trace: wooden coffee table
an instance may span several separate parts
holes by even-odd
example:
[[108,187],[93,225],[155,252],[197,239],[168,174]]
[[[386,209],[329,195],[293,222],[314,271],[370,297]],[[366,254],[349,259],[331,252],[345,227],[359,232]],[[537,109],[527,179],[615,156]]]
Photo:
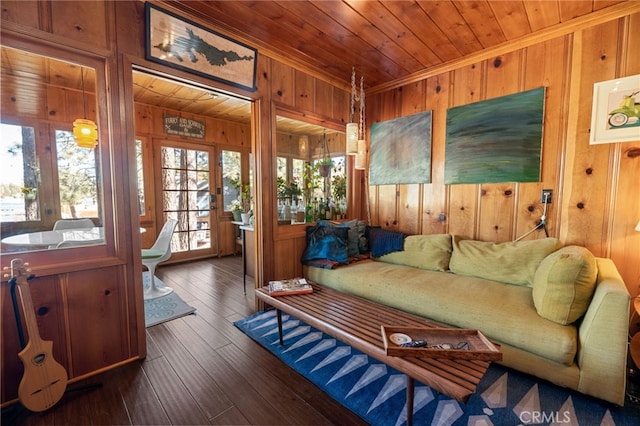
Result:
[[270,297],[266,288],[257,289],[255,294],[261,301],[277,309],[280,341],[282,345],[282,328],[281,311],[285,312],[405,374],[407,378],[407,421],[411,425],[413,412],[414,379],[424,384],[465,404],[474,391],[490,364],[491,361],[454,359],[444,359],[388,356],[385,351],[381,331],[381,325],[442,328],[443,326],[413,315],[323,286],[313,283],[314,292],[310,294]]

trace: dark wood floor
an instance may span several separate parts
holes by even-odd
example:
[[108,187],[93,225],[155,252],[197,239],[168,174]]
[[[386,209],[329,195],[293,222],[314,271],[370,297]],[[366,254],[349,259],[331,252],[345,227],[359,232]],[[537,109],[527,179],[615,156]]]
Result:
[[[233,322],[254,312],[253,282],[247,281],[247,296],[243,295],[241,257],[227,257],[159,267],[156,274],[186,301],[197,309],[197,313],[146,329],[148,352],[145,360],[132,363],[72,385],[61,401],[52,409],[43,413],[30,413],[18,403],[2,410],[2,425],[222,425],[246,424],[281,425],[366,424],[233,326]],[[99,387],[82,387],[95,384]]]

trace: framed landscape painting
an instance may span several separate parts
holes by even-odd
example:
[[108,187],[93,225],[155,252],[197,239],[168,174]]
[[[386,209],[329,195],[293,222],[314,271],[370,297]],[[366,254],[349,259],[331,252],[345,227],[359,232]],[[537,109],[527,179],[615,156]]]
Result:
[[428,111],[373,124],[371,124],[370,172],[370,185],[426,183],[430,183],[431,165],[431,142],[432,112]]
[[257,61],[257,50],[251,47],[222,35],[156,6],[150,3],[145,3],[146,27],[146,59],[178,69],[226,83],[236,87],[252,91],[256,90],[255,83],[255,77]]
[[514,182],[538,182],[540,178],[545,92],[545,87],[533,90],[447,109],[445,153],[445,184],[452,184]]
[[640,74],[602,82],[594,84],[592,116],[590,136],[590,144],[614,143],[619,142],[640,141]]

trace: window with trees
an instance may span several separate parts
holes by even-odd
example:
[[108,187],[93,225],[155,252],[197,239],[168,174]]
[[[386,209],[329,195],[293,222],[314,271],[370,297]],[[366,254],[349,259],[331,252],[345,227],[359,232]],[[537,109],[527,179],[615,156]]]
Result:
[[40,172],[35,147],[35,132],[33,127],[7,124],[1,123],[0,128],[0,158],[2,162],[2,173],[0,179],[0,207],[2,223],[13,222],[40,221],[40,207],[38,199],[38,193],[40,178]]

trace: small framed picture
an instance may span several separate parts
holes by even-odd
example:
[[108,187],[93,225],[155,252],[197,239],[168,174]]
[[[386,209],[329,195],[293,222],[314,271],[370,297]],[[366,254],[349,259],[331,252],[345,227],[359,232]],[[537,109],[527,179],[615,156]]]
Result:
[[601,82],[594,84],[592,115],[591,125],[590,144],[597,144],[636,141],[640,141],[640,74]]
[[257,58],[257,50],[253,48],[158,7],[150,3],[146,3],[145,7],[146,27],[146,59],[178,69],[209,78],[240,88],[252,91],[256,90],[255,81]]

